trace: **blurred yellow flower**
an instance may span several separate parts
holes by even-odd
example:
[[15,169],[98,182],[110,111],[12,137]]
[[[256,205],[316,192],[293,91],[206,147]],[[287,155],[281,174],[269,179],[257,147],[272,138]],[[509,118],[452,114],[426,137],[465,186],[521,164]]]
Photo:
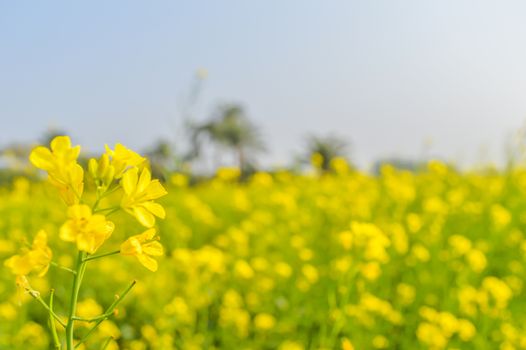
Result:
[[468,341],[472,339],[475,335],[476,333],[476,329],[474,325],[469,321],[465,319],[460,319],[458,323],[458,332],[460,339],[464,341]]
[[235,167],[222,167],[216,170],[216,178],[225,182],[237,180],[241,174],[241,172],[239,168]]
[[145,227],[152,227],[155,223],[155,216],[161,218],[165,218],[165,210],[161,205],[152,201],[167,194],[167,192],[158,180],[151,180],[151,172],[146,168],[143,169],[139,178],[138,168],[132,168],[125,172],[122,178],[122,185],[124,190],[124,194],[121,205],[126,211],[132,215]]
[[301,343],[294,341],[287,340],[280,345],[278,349],[281,350],[304,350],[305,348]]
[[131,256],[136,256],[140,263],[148,269],[154,272],[157,271],[158,265],[157,261],[151,257],[154,256],[163,256],[163,247],[155,238],[156,230],[152,228],[145,231],[141,234],[137,235],[131,237],[121,244],[121,248],[120,251],[122,255]]
[[448,340],[441,330],[438,326],[427,322],[424,322],[419,324],[416,332],[418,340],[423,343],[434,349],[442,349],[446,347]]
[[84,172],[82,168],[76,161],[80,152],[80,146],[71,147],[71,142],[69,136],[57,136],[51,141],[50,148],[39,146],[32,150],[29,158],[31,163],[36,167],[47,171],[49,180],[52,185],[58,188],[62,199],[69,205],[78,204],[84,188],[83,177]]
[[26,275],[33,271],[37,272],[39,276],[45,275],[49,268],[52,257],[52,252],[47,243],[47,235],[44,230],[40,230],[34,238],[31,249],[22,255],[15,255],[5,261],[4,265],[11,269],[11,270],[14,275]]
[[344,350],[355,350],[355,348],[352,343],[348,338],[343,338],[341,342],[341,349]]
[[67,213],[69,219],[60,229],[60,238],[65,241],[70,242],[76,242],[78,249],[92,254],[110,237],[114,229],[113,222],[106,220],[106,216],[99,214],[93,214],[89,206],[85,205],[73,205],[68,208]]
[[272,329],[275,325],[276,323],[276,319],[271,314],[265,313],[260,313],[259,315],[258,313],[254,319],[254,324],[257,329],[264,330],[264,331]]

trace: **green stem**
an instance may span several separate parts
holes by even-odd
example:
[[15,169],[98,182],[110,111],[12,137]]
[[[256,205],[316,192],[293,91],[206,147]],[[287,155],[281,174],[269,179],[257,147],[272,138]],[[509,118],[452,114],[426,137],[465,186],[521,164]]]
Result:
[[121,207],[116,207],[114,208],[105,214],[107,216],[109,216],[113,214],[121,209]]
[[107,348],[111,342],[114,338],[110,336],[106,341],[101,348],[101,350],[103,350],[107,349]]
[[99,204],[102,197],[101,196],[97,196],[97,198],[94,204],[93,203],[92,211],[95,212],[96,212],[96,210]]
[[92,318],[90,318],[74,317],[75,322],[76,321],[85,322],[90,323],[95,322],[103,318],[107,317],[106,314],[105,314]]
[[120,252],[120,250],[116,251],[101,254],[97,255],[89,256],[83,259],[83,262],[86,262],[92,260],[98,259],[104,257],[113,255],[121,253]]
[[119,189],[120,189],[121,186],[119,184],[117,185],[111,189],[107,189],[106,191],[102,193],[101,198],[105,197],[112,193],[113,193]]
[[49,301],[49,306],[50,310],[49,315],[49,324],[52,335],[54,347],[55,350],[60,350],[61,348],[61,343],[57,333],[54,316],[52,315],[53,309],[54,289],[51,289]]
[[64,266],[60,265],[57,263],[52,261],[51,263],[50,261],[50,265],[51,265],[58,268],[71,273],[73,274],[77,274],[75,273],[77,272]]
[[105,313],[97,318],[96,324],[92,326],[84,336],[75,346],[75,348],[79,347],[103,321],[110,317],[113,313],[115,309],[118,305],[121,302],[134,286],[136,283],[135,279],[120,295],[116,295],[116,298],[112,304],[106,309]]
[[111,207],[100,209],[94,210],[93,213],[107,212],[109,212],[104,215],[109,215],[114,212],[115,212],[120,209],[120,206],[113,206],[115,207]]
[[85,269],[85,262],[83,261],[85,253],[79,250],[75,269],[76,273],[73,280],[72,292],[70,302],[68,322],[66,326],[66,340],[67,350],[73,350],[74,348],[73,342],[74,338],[74,319],[76,312],[77,302],[81,284]]
[[66,324],[61,320],[59,316],[55,314],[41,297],[39,292],[31,289],[26,289],[26,291],[44,307],[63,327],[66,327]]

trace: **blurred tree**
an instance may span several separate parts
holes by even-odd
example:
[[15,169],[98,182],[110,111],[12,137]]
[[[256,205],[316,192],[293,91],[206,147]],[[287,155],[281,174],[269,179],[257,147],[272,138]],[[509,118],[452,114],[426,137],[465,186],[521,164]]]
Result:
[[307,161],[310,162],[315,158],[320,157],[320,162],[319,167],[326,172],[330,170],[331,159],[332,160],[337,157],[341,157],[345,158],[349,147],[348,142],[342,138],[333,135],[321,136],[316,136],[312,135],[307,138],[306,146],[307,150]]
[[66,131],[52,127],[51,127],[42,134],[38,141],[40,145],[50,145],[51,141],[57,136],[69,135]]
[[153,176],[162,180],[166,180],[166,174],[175,163],[175,157],[171,146],[169,142],[161,139],[157,141],[151,148],[147,150],[145,155],[149,160]]
[[249,153],[259,151],[263,151],[265,148],[258,129],[247,117],[243,108],[238,105],[225,105],[218,108],[215,115],[211,118],[203,123],[196,124],[191,126],[191,134],[192,148],[188,158],[193,159],[199,157],[202,147],[203,139],[208,139],[217,149],[224,147],[233,151],[236,156],[239,168],[243,171],[249,170],[252,166],[249,159]]

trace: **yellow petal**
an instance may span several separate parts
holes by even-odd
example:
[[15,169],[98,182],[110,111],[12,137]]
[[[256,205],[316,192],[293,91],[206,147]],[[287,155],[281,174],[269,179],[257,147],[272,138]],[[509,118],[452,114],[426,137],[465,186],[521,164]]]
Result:
[[117,143],[116,142],[115,147],[114,155],[118,155],[121,156],[127,153],[128,149],[123,145],[121,143]]
[[79,184],[83,182],[84,172],[83,168],[78,164],[73,164],[73,166],[68,167],[67,170],[67,175],[70,182],[73,186],[73,187],[77,187],[78,185]]
[[105,148],[106,152],[109,156],[113,156],[114,155],[114,151],[110,149],[110,147],[106,144],[105,143]]
[[42,249],[46,247],[47,247],[47,235],[45,231],[43,230],[39,230],[33,241],[32,248],[35,249]]
[[105,234],[105,239],[109,238],[113,232],[115,227],[114,223],[110,221],[106,221]]
[[29,256],[26,254],[22,256],[18,255],[15,255],[5,261],[4,264],[6,267],[10,268],[12,273],[16,275],[26,275],[30,273],[33,267],[30,260]]
[[41,270],[37,272],[38,277],[42,277],[46,274],[49,269],[50,265],[48,264],[44,266],[43,266]]
[[138,179],[138,170],[137,168],[133,168],[126,171],[122,177],[122,184],[124,191],[127,195],[131,195],[136,190]]
[[84,251],[89,253],[92,254],[96,251],[96,245],[95,238],[91,235],[79,235],[77,238],[77,247],[80,251]]
[[154,259],[144,254],[138,254],[137,257],[140,263],[148,269],[153,272],[157,271],[158,265],[157,261]]
[[91,208],[88,206],[83,204],[81,205],[73,205],[68,208],[68,217],[72,218],[73,219],[87,219],[91,217]]
[[70,162],[75,162],[79,155],[81,150],[80,145],[78,145],[74,147],[70,149],[69,149],[65,155],[65,161]]
[[67,136],[56,136],[51,142],[51,149],[55,152],[62,152],[66,151],[71,148],[71,141],[69,137]]
[[72,222],[70,221],[69,221],[62,225],[59,231],[59,237],[63,240],[69,242],[74,242],[76,239],[77,233],[75,228]]
[[49,149],[44,147],[40,146],[34,149],[31,153],[29,158],[31,163],[36,167],[48,171],[54,169],[54,159]]
[[161,256],[164,254],[164,250],[162,244],[156,241],[145,243],[142,247],[144,253],[148,255],[155,256]]
[[143,207],[138,206],[133,208],[133,213],[136,218],[143,226],[148,227],[152,227],[155,223],[155,217],[147,210]]
[[142,253],[142,248],[140,243],[138,239],[134,236],[135,237],[130,237],[129,239],[122,243],[120,249],[120,253],[123,255],[127,255],[131,256],[136,255]]
[[146,192],[146,198],[147,200],[151,200],[159,198],[167,194],[166,190],[158,180],[153,180],[148,186],[145,192]]
[[140,243],[143,243],[153,239],[156,233],[156,229],[154,228],[150,228],[139,235],[133,236],[137,238]]
[[144,192],[147,188],[149,185],[151,181],[151,175],[150,171],[146,168],[144,168],[141,173],[140,178],[137,185],[137,192],[140,193]]
[[152,201],[148,202],[145,202],[141,204],[150,212],[156,216],[162,219],[164,219],[166,215],[165,212],[164,208],[159,204]]

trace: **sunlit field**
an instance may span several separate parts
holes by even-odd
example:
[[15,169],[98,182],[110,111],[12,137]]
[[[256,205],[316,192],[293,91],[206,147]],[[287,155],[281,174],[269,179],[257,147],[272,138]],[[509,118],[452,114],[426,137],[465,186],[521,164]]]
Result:
[[[526,170],[514,169],[506,171],[486,170],[461,173],[441,163],[432,162],[416,173],[384,166],[378,176],[352,170],[341,158],[331,162],[331,171],[312,170],[302,174],[288,172],[256,173],[241,181],[235,168],[220,169],[214,178],[191,185],[186,175],[172,173],[163,185],[169,194],[156,201],[166,209],[166,219],[156,221],[165,256],[157,257],[158,270],[152,273],[133,257],[116,255],[90,261],[78,300],[77,316],[87,319],[102,314],[129,282],[137,279],[137,285],[79,349],[278,349],[285,350],[320,349],[526,349],[526,298],[524,294],[526,241]],[[67,219],[66,206],[49,182],[20,177],[0,190],[0,258],[4,261],[32,243],[40,229],[46,230],[55,265],[73,269],[75,262],[74,245],[59,238],[59,228]],[[47,311],[25,291],[16,290],[15,278],[7,266],[0,267],[0,349],[52,349]],[[28,276],[31,288],[40,292],[42,299],[48,300],[51,288],[55,289],[54,311],[65,316],[72,283],[72,275],[52,264],[44,277]],[[121,209],[107,214],[115,224],[114,232],[96,253],[107,253],[133,235],[143,232],[135,218]],[[75,338],[85,334],[91,323],[77,321]],[[94,184],[85,179],[84,197],[94,199]],[[123,195],[118,190],[101,201],[111,202]],[[56,327],[61,338],[65,330]]]

